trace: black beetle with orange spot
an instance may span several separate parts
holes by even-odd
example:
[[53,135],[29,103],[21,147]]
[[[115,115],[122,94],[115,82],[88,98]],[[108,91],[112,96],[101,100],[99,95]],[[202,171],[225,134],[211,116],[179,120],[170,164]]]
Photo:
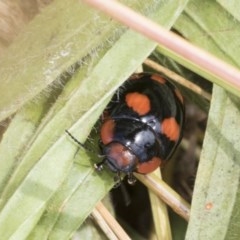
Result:
[[158,167],[163,165],[166,160],[170,158],[180,141],[182,136],[182,131],[184,119],[184,108],[183,99],[180,93],[173,84],[170,83],[166,78],[156,74],[144,73],[139,73],[131,76],[119,89],[115,94],[107,107],[102,120],[102,124],[100,130],[100,137],[101,141],[100,145],[102,153],[104,157],[103,161],[95,165],[98,170],[102,169],[103,164],[106,163],[112,171],[117,172],[119,176],[122,172],[127,174],[129,183],[134,183],[133,172],[144,174],[152,172]]

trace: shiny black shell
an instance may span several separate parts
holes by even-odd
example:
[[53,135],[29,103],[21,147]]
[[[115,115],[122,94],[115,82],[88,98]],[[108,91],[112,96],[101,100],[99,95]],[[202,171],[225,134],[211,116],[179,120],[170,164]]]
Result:
[[101,145],[102,153],[105,157],[107,163],[112,170],[116,172],[127,172],[125,173],[137,172],[145,174],[153,171],[166,160],[170,158],[180,141],[182,136],[182,131],[184,119],[184,108],[183,99],[180,93],[173,84],[169,82],[166,78],[156,74],[141,73],[132,75],[117,91],[103,114],[102,123],[100,131]]

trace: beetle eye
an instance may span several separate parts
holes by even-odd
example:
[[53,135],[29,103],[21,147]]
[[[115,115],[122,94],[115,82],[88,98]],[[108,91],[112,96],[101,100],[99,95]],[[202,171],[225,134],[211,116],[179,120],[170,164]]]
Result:
[[145,143],[144,147],[146,148],[150,148],[151,147],[151,143],[150,142],[146,142],[148,143]]
[[157,122],[155,121],[157,120],[153,119],[151,120],[146,124],[153,125]]

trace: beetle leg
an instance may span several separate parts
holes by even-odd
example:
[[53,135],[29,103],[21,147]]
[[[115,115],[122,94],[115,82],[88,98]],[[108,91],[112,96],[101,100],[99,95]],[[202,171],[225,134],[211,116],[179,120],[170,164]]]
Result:
[[115,183],[114,188],[116,188],[120,186],[122,182],[121,176],[121,172],[119,170],[114,177],[114,179]]
[[98,171],[102,171],[103,170],[103,166],[106,160],[104,158],[101,162],[97,163],[94,164],[94,168]]
[[128,172],[127,178],[128,182],[130,185],[134,185],[136,183],[136,179],[131,171],[129,174]]

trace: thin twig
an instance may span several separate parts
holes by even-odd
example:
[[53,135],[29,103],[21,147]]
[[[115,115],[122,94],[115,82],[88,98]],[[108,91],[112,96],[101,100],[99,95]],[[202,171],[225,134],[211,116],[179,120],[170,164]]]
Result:
[[146,59],[144,62],[146,65],[158,71],[163,73],[174,81],[184,86],[190,90],[200,95],[209,101],[211,100],[211,94],[205,91],[197,85],[188,80],[184,78],[172,71],[151,60],[150,59]]
[[[150,200],[151,204],[153,219],[155,229],[156,237],[157,240],[170,240],[172,239],[171,228],[169,220],[167,205],[150,189],[148,189],[149,193]],[[160,169],[156,169],[152,174],[161,179],[161,171],[158,170]]]
[[[132,239],[126,234],[126,233],[115,219],[101,202],[99,202],[96,206],[92,213],[92,214],[97,222],[104,232],[105,232],[109,239],[128,240]],[[114,233],[115,235],[118,238],[114,238]]]
[[113,231],[106,222],[102,216],[96,208],[94,208],[91,214],[93,218],[93,219],[98,225],[104,233],[108,239],[114,240],[118,240],[118,239],[114,232]]
[[157,177],[153,175],[150,174],[146,175],[134,174],[138,180],[139,180],[145,185],[149,188],[157,195],[168,205],[178,214],[188,221],[189,220],[190,212],[190,205],[177,193],[171,188],[163,181]]

